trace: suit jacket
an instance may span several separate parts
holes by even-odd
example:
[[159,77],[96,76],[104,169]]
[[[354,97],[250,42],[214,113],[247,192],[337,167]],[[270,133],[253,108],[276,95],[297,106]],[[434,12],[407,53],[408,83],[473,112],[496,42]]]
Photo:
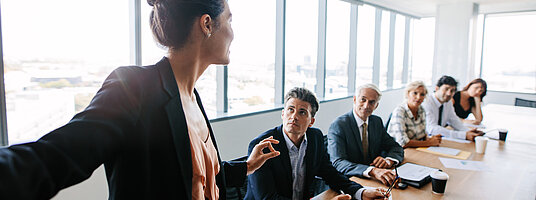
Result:
[[[278,126],[261,134],[250,143],[248,153],[250,154],[254,146],[264,139],[273,136],[273,138],[279,141],[279,144],[273,146],[275,150],[279,151],[280,155],[265,162],[265,164],[254,173],[248,176],[248,189],[245,199],[291,199],[293,191],[292,171],[289,153],[283,134],[282,126]],[[330,162],[324,142],[323,135],[319,129],[313,128],[308,128],[306,132],[307,142],[307,146],[305,158],[305,164],[306,168],[305,173],[304,192],[303,199],[309,199],[314,196],[311,185],[315,176],[321,177],[329,186],[337,191],[342,190],[349,194],[355,194],[362,186],[353,182],[336,170]]]
[[365,160],[363,156],[361,137],[357,123],[352,111],[339,117],[330,126],[328,134],[328,151],[331,157],[333,164],[339,171],[348,176],[357,176],[362,177],[363,172],[368,168],[370,164],[376,156],[390,157],[402,162],[404,157],[404,153],[403,149],[385,130],[381,118],[374,115],[369,116],[368,126],[367,130],[368,136],[368,142],[369,146],[368,151],[368,160]]
[[[118,68],[112,72],[86,109],[78,114],[67,124],[51,132],[35,142],[0,149],[0,199],[48,199],[54,196],[58,191],[87,179],[97,167],[104,163],[109,187],[109,199],[192,199],[192,168],[190,142],[185,116],[182,106],[176,81],[167,57],[163,59],[155,65],[140,67],[134,66]],[[241,185],[246,178],[246,163],[224,163],[220,161],[221,169],[216,178],[220,193],[220,198],[225,200],[225,184]],[[217,149],[213,133],[197,92],[195,92],[198,104],[202,111],[209,129],[212,140]]]

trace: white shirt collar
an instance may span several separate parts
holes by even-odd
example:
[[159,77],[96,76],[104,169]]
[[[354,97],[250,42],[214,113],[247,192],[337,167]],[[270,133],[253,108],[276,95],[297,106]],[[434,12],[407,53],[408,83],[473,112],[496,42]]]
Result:
[[369,117],[366,117],[368,118],[364,121],[357,115],[353,109],[352,108],[352,113],[353,113],[355,120],[356,118],[356,122],[359,128],[360,127],[364,124],[362,123],[367,123],[368,125],[368,121]]
[[430,94],[432,99],[434,100],[432,101],[436,107],[439,107],[443,104],[440,102],[439,101],[435,95],[435,92]]

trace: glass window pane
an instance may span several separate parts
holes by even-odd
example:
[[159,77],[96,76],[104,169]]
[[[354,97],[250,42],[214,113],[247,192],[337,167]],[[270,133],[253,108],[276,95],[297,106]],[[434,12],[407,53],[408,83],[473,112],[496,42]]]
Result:
[[412,49],[410,69],[409,73],[411,77],[411,81],[415,81],[419,80],[424,82],[427,86],[432,84],[432,75],[434,48],[435,26],[435,18],[421,18],[420,20],[414,19],[411,20],[413,25],[413,30],[410,34],[412,41],[411,43]]
[[152,11],[152,7],[145,1],[141,1],[141,30],[142,50],[141,48],[142,54],[142,65],[150,65],[154,64],[167,55],[167,48],[162,46],[157,43],[153,36],[150,26],[149,22],[150,16],[150,12]]
[[527,12],[529,13],[501,14],[488,15],[485,22],[483,52],[482,71],[482,78],[487,81],[489,90],[497,90],[517,92],[536,93],[536,61],[534,57],[536,53],[536,26],[534,26],[536,19],[536,12]]
[[394,59],[393,88],[399,88],[403,87],[402,82],[402,76],[404,51],[405,31],[405,23],[406,17],[401,15],[396,14],[395,31],[394,54]]
[[383,90],[387,89],[387,73],[388,69],[389,49],[389,42],[390,20],[390,12],[386,11],[382,11],[381,24],[380,45],[380,69],[379,90]]
[[356,88],[363,84],[372,82],[372,76],[374,52],[374,37],[375,15],[375,8],[368,5],[358,6],[358,17],[357,40],[357,50],[356,61],[357,65],[356,74]]
[[[274,104],[274,85],[275,73],[274,69],[275,59],[275,1],[257,0],[250,0],[246,1],[236,0],[229,0],[229,4],[233,14],[234,41],[231,45],[230,54],[231,63],[229,64],[228,73],[229,77],[228,82],[229,113],[234,114],[255,111],[263,109],[272,108]],[[261,9],[250,9],[252,8],[263,8]]]
[[37,0],[25,1],[1,1],[3,49],[4,55],[8,137],[10,144],[33,141],[50,131],[68,122],[74,114],[84,109],[93,97],[111,71],[119,66],[132,64],[129,60],[129,1],[108,1],[102,0],[86,1],[52,0],[45,1]]
[[316,79],[316,73],[318,30],[318,3],[313,3],[309,0],[287,0],[286,3],[285,54],[285,92],[294,87],[304,87],[312,91],[315,91]]
[[349,56],[349,45],[350,23],[351,4],[347,2],[337,0],[327,1],[327,21],[326,44],[326,69],[325,92],[325,99],[330,99],[347,96],[347,71]]

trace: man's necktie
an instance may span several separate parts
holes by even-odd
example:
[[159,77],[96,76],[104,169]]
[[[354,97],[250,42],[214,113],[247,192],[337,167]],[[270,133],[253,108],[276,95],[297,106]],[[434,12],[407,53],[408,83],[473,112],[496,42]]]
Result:
[[369,144],[368,146],[367,124],[365,123],[361,126],[363,126],[362,143],[363,149],[363,154],[365,161],[368,161],[368,148]]
[[443,103],[439,108],[439,112],[438,125],[441,126],[442,119],[443,107]]

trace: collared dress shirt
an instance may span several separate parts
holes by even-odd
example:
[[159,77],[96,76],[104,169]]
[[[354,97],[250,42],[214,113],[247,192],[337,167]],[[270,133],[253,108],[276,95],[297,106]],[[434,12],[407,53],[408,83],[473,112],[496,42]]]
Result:
[[397,143],[398,143],[402,146],[406,145],[410,140],[423,140],[426,136],[426,117],[425,112],[422,106],[419,106],[417,113],[417,120],[411,111],[408,106],[407,102],[404,102],[396,107],[392,113],[391,119],[387,131],[391,137],[393,137]]
[[[435,93],[429,93],[422,105],[426,114],[426,129],[430,135],[435,135],[440,134],[446,137],[456,138],[461,139],[466,139],[466,133],[469,129],[465,127],[459,118],[455,113],[452,101],[449,101],[441,104],[435,96]],[[439,107],[443,104],[443,110],[440,125],[438,125],[439,115]],[[444,127],[448,125],[454,128],[454,130],[450,130]]]
[[[368,123],[369,119],[368,118],[364,121],[353,111],[354,118],[356,119],[356,123],[357,123],[360,134],[361,141],[362,139],[363,141],[363,124],[365,123],[370,124]],[[363,176],[370,178],[369,172],[374,168],[375,168],[374,166],[370,166],[363,172]],[[394,162],[394,164],[398,164],[399,161],[396,159],[389,157],[386,158],[386,159],[392,162]],[[373,133],[367,132],[368,135],[373,134],[375,133]],[[372,160],[376,158],[370,158]],[[371,136],[367,137],[370,138],[370,137]]]
[[287,147],[289,151],[289,154],[292,171],[293,188],[293,192],[292,199],[295,200],[299,200],[303,199],[303,192],[305,177],[305,171],[306,171],[304,159],[306,153],[307,145],[307,138],[305,134],[301,143],[298,148],[290,139],[285,132],[283,134]]
[[[292,200],[303,200],[303,191],[305,179],[305,157],[307,146],[307,138],[305,134],[299,148],[295,146],[291,139],[287,135],[286,133],[283,133],[287,147],[289,151],[289,154],[292,171],[293,191]],[[355,193],[353,198],[357,200],[361,200],[362,193],[366,188],[361,188]]]

